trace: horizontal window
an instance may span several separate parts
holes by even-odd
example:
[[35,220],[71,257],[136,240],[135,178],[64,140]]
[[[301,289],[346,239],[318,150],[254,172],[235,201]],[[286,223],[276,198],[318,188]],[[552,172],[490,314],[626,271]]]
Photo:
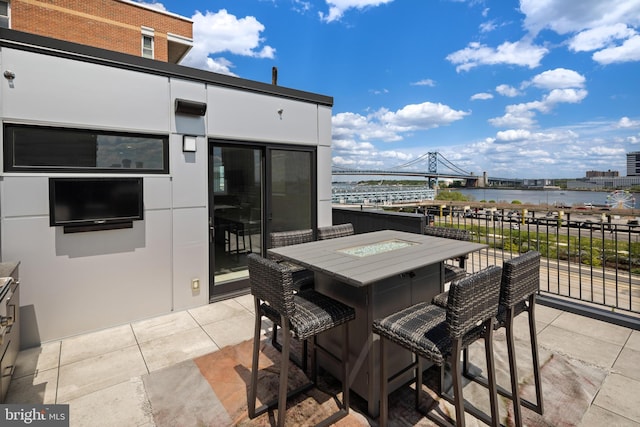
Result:
[[16,172],[38,171],[47,172],[56,171],[134,173],[169,173],[168,136],[150,135],[58,128],[28,126],[22,125],[4,125],[4,170]]

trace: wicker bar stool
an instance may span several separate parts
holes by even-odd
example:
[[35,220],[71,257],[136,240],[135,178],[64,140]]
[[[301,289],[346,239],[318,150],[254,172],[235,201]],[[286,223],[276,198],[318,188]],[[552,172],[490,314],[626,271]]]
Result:
[[[456,426],[465,426],[465,410],[489,424],[495,426],[499,425],[499,420],[492,341],[493,323],[498,310],[501,271],[501,267],[491,266],[451,283],[446,309],[426,302],[414,305],[384,318],[375,320],[372,331],[380,335],[380,364],[381,368],[380,391],[380,427],[386,426],[388,415],[388,382],[410,369],[416,368],[416,409],[418,409],[422,385],[422,357],[441,368],[440,395],[449,400],[450,398],[444,391],[444,366],[447,362],[451,365],[453,381]],[[480,338],[484,338],[488,370],[491,411],[490,417],[470,405],[465,404],[462,388],[462,374],[459,361],[462,350]],[[416,360],[412,365],[389,377],[386,364],[386,340],[395,343],[413,352]]]
[[[522,426],[520,404],[540,414],[544,412],[537,340],[537,334],[535,322],[535,299],[539,290],[540,276],[540,262],[541,254],[536,251],[530,251],[522,255],[504,262],[501,285],[500,304],[495,329],[505,327],[511,384],[511,392],[498,385],[498,393],[512,400],[514,408],[514,419],[516,426]],[[536,399],[536,403],[520,397],[518,391],[518,377],[513,330],[514,317],[524,312],[528,312],[529,329]],[[488,380],[481,376],[472,376],[468,368],[468,359],[465,353],[464,362],[464,375],[486,386]],[[446,305],[447,293],[442,293],[434,298],[433,303],[442,306]]]
[[[304,229],[270,233],[270,248],[275,248],[310,242],[313,241],[313,229]],[[311,271],[291,262],[283,260],[274,254],[268,254],[268,258],[274,260],[290,269],[292,274],[294,291],[298,291],[306,289],[312,289],[314,286],[314,273]],[[306,342],[303,343],[302,354],[300,360],[293,359],[295,363],[299,365],[306,373],[307,367],[307,357],[308,347]],[[278,325],[274,323],[272,338],[272,345],[281,352],[283,347],[277,341],[277,331]]]
[[318,227],[318,240],[323,240],[342,237],[352,235],[354,234],[354,226],[350,223],[344,223],[346,224],[341,224],[323,227]]
[[[306,342],[310,338],[312,345],[312,384],[316,382],[317,370],[317,350],[342,363],[342,386],[343,398],[340,410],[323,421],[320,425],[328,425],[347,415],[349,410],[349,354],[348,323],[355,318],[355,312],[353,308],[311,289],[300,291],[294,294],[292,271],[274,261],[252,253],[248,257],[248,263],[251,292],[254,297],[255,313],[255,322],[250,389],[248,401],[248,412],[251,419],[274,407],[278,408],[278,426],[284,426],[287,398],[293,396],[287,394],[288,369],[291,335]],[[256,409],[256,403],[258,380],[258,366],[261,330],[261,319],[264,315],[281,326],[283,333],[283,339],[278,394],[277,399]],[[342,356],[338,358],[316,343],[316,335],[342,325]],[[293,392],[297,393],[309,388],[304,387]]]
[[[313,230],[309,229],[303,230],[296,230],[270,233],[270,248],[275,248],[310,242],[314,240],[313,234]],[[272,259],[290,268],[293,276],[295,289],[299,290],[313,287],[314,276],[313,272],[289,261],[285,261],[273,254],[268,254],[268,258]]]
[[[471,235],[468,230],[445,227],[433,226],[426,226],[424,230],[424,234],[436,237],[447,238],[458,240],[467,241],[471,241]],[[463,278],[467,273],[465,266],[466,265],[467,255],[456,259],[458,266],[449,262],[444,265],[445,270],[444,273],[444,282],[447,283]]]

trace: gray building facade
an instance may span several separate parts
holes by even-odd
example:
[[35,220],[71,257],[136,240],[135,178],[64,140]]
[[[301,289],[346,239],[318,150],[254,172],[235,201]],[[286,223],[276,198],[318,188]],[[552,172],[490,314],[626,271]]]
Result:
[[[246,292],[248,284],[243,258],[248,251],[266,252],[268,231],[304,225],[311,228],[331,224],[331,97],[218,74],[0,28],[0,110],[3,168],[0,178],[0,254],[3,261],[20,261],[22,332],[23,347],[206,304],[225,297],[225,292]],[[127,227],[110,229],[95,225],[84,231],[54,223],[52,215],[64,216],[53,208],[52,183],[61,178],[85,182],[91,177],[118,183],[125,177],[143,182],[142,218],[131,220]],[[252,231],[242,250],[235,244],[248,235],[248,224]],[[226,262],[235,264],[225,272]]]

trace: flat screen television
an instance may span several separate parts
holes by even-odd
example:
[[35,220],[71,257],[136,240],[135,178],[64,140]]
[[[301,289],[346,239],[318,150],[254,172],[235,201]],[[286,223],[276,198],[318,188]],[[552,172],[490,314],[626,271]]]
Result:
[[65,232],[80,231],[86,231],[109,228],[119,228],[132,227],[132,220],[144,220],[143,193],[143,179],[139,177],[115,177],[111,178],[49,178],[49,204],[50,226],[65,226]]

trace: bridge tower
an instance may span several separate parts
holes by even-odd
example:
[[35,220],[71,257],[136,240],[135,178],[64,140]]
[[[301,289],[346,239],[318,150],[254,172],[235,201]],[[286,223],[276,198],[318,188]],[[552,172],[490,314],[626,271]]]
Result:
[[[428,173],[435,175],[437,174],[437,164],[438,152],[428,152]],[[437,184],[437,179],[433,176],[428,176],[428,184],[429,188],[433,189],[435,185],[433,183]]]

